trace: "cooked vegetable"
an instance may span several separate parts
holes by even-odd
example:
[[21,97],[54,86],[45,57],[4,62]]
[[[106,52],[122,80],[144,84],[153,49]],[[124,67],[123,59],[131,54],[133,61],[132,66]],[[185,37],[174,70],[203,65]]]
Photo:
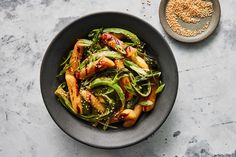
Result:
[[156,61],[151,57],[147,55],[144,49],[144,45],[134,33],[120,28],[99,28],[91,31],[88,36],[88,39],[79,39],[76,43],[73,50],[69,52],[60,66],[62,66],[58,76],[64,76],[65,80],[54,92],[58,99],[67,110],[77,117],[90,123],[95,127],[101,127],[101,129],[105,130],[109,128],[117,128],[116,123],[123,123],[123,127],[132,127],[136,123],[142,112],[147,112],[152,110],[156,103],[156,96],[161,93],[164,89],[165,84],[161,82],[161,73]]
[[111,34],[107,33],[103,33],[101,36],[101,40],[107,45],[117,51],[123,54],[126,54],[125,48],[126,50],[127,45],[125,45],[123,41],[119,40],[118,38]]
[[115,50],[123,54],[128,58],[130,59],[140,67],[147,71],[149,70],[149,68],[147,64],[144,59],[141,58],[137,53],[138,53],[138,49],[133,47],[126,44],[122,41],[120,40],[115,36],[111,34],[107,33],[103,33],[101,36],[101,40],[106,44]]
[[81,95],[84,99],[86,101],[92,105],[98,112],[103,113],[104,113],[105,109],[104,105],[90,92],[86,90],[82,90],[81,93]]
[[138,45],[142,44],[141,43],[138,37],[133,33],[127,30],[119,28],[107,28],[103,30],[103,32],[108,33],[122,34],[123,35],[132,41],[134,44]]
[[[128,100],[132,99],[133,95],[132,92],[129,91],[129,89],[132,89],[131,83],[129,78],[130,77],[126,76],[124,77],[119,80],[119,84],[121,87],[126,96],[126,100],[128,101]],[[117,59],[114,61],[117,69],[121,69],[125,68],[123,61]]]
[[79,39],[81,40],[78,40],[74,47],[73,51],[71,55],[70,62],[70,66],[71,66],[70,70],[74,75],[74,73],[76,70],[78,66],[80,61],[82,58],[82,57],[84,50],[84,45],[87,45],[85,44],[84,43],[84,39]]
[[67,92],[63,89],[62,85],[59,85],[55,92],[54,92],[56,96],[57,96],[59,100],[70,112],[75,113],[77,112],[72,108],[72,107],[71,103],[69,99],[69,95],[68,92]]
[[99,86],[108,86],[114,89],[116,92],[121,102],[121,108],[123,109],[125,105],[125,96],[122,89],[121,88],[118,84],[118,83],[113,80],[109,78],[105,78],[106,77],[102,78],[98,78],[96,79],[92,82],[91,83],[89,87],[90,88],[92,89]]
[[99,71],[105,70],[105,69],[114,67],[115,65],[113,61],[105,57],[103,57],[94,62],[90,62],[87,66],[83,68],[76,73],[76,78],[82,80],[83,80],[89,77]]
[[120,115],[120,119],[124,120],[123,127],[131,127],[135,124],[142,112],[142,106],[138,104],[137,104],[134,109],[134,110],[129,109],[125,109]]
[[163,84],[160,80],[159,84],[160,84],[156,91],[156,94],[161,93],[164,89],[165,88],[165,84]]
[[80,69],[84,68],[87,64],[93,61],[99,59],[97,58],[106,57],[112,59],[122,59],[123,57],[121,54],[115,51],[100,51],[98,52],[90,55],[90,56],[83,60],[84,61],[80,64],[79,69]]
[[79,90],[76,78],[75,78],[74,74],[78,66],[80,61],[82,58],[83,53],[84,49],[84,47],[85,46],[81,45],[81,40],[78,40],[74,47],[69,63],[70,63],[70,67],[66,70],[65,77],[66,82],[68,87],[70,98],[72,105],[72,107],[76,113],[81,113],[81,115],[83,111],[81,102],[81,98],[79,92]]
[[149,96],[145,98],[143,98],[143,99],[140,103],[140,105],[144,106],[143,107],[143,111],[146,112],[150,111],[154,108],[156,100],[156,96],[157,96],[156,92],[157,88],[157,84],[152,81],[152,86],[151,84],[152,89],[151,87],[151,92]]
[[83,112],[82,107],[81,100],[79,92],[79,90],[76,78],[72,75],[70,73],[66,73],[65,76],[66,82],[68,87],[70,98],[72,105],[73,108],[76,113],[81,113],[82,115],[82,110]]
[[134,63],[130,61],[126,60],[124,62],[125,66],[126,66],[131,69],[138,73],[138,74],[145,75],[148,73]]

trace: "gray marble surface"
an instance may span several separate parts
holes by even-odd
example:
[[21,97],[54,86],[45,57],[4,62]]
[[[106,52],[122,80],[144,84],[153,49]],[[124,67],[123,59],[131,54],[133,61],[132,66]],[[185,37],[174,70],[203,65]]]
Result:
[[[103,0],[0,0],[0,122],[0,157],[39,157],[43,156],[56,157],[64,157],[68,156],[73,157],[90,157],[94,156],[99,157],[114,157],[118,156],[127,157],[137,156],[158,157],[183,157],[210,157],[231,154],[235,152],[236,146],[236,98],[235,94],[236,84],[236,0],[220,0],[222,12],[221,22],[215,33],[208,39],[201,43],[190,45],[179,43],[168,37],[164,32],[159,22],[158,13],[159,0],[151,0],[151,5],[147,5],[147,0],[118,0],[120,1]],[[70,138],[59,129],[48,114],[41,97],[39,83],[39,74],[41,62],[46,49],[53,37],[65,26],[75,19],[87,14],[102,11],[116,11],[123,12],[137,16],[145,20],[154,26],[166,39],[173,51],[176,58],[179,69],[179,90],[175,105],[169,117],[162,127],[153,136],[138,144],[127,148],[114,150],[105,150],[93,148],[80,143]]]

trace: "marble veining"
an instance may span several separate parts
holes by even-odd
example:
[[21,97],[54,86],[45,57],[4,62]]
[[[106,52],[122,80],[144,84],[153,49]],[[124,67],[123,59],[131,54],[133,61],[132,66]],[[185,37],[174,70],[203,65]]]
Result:
[[[184,44],[176,41],[167,36],[159,23],[158,10],[160,0],[121,0],[117,1],[101,0],[0,0],[0,7],[0,88],[0,156],[7,157],[15,156],[20,157],[39,157],[43,156],[58,157],[68,156],[73,157],[90,157],[94,156],[99,157],[133,157],[203,157],[236,157],[236,123],[235,108],[236,70],[236,15],[236,0],[221,0],[222,15],[220,25],[211,37],[203,42],[195,44]],[[170,45],[175,55],[179,70],[179,90],[175,105],[168,119],[159,130],[146,140],[138,144],[124,149],[106,150],[91,148],[72,139],[63,133],[55,124],[49,115],[43,103],[40,92],[39,81],[40,66],[44,54],[49,44],[56,34],[72,21],[84,15],[102,11],[119,11],[138,16],[151,24],[161,33]]]

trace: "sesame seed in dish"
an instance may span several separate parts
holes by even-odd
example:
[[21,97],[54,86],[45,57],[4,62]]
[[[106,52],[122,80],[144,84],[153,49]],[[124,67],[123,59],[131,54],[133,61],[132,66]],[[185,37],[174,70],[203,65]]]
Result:
[[180,20],[185,23],[190,24],[190,23],[195,24],[199,23],[202,19],[207,17],[211,17],[214,11],[212,2],[203,0],[169,0],[167,4],[165,12],[166,12],[166,19],[168,24],[172,30],[173,31],[180,35],[188,37],[192,37],[202,33],[203,32],[209,27],[210,21],[205,22],[205,24],[199,29],[189,29],[182,26],[179,22],[179,20]]

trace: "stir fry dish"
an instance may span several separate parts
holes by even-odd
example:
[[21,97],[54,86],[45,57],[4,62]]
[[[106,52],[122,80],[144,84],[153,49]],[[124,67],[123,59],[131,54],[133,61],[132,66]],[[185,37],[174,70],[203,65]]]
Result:
[[117,128],[122,125],[126,128],[134,126],[142,112],[148,112],[155,108],[157,95],[163,91],[165,85],[161,80],[161,73],[160,68],[156,60],[147,54],[145,50],[145,45],[133,32],[119,28],[98,28],[100,29],[95,29],[90,32],[87,39],[78,39],[73,49],[68,53],[60,67],[61,70],[57,77],[62,82],[55,91],[55,94],[63,106],[70,112],[77,117],[92,124],[92,126],[105,130],[109,128]]

